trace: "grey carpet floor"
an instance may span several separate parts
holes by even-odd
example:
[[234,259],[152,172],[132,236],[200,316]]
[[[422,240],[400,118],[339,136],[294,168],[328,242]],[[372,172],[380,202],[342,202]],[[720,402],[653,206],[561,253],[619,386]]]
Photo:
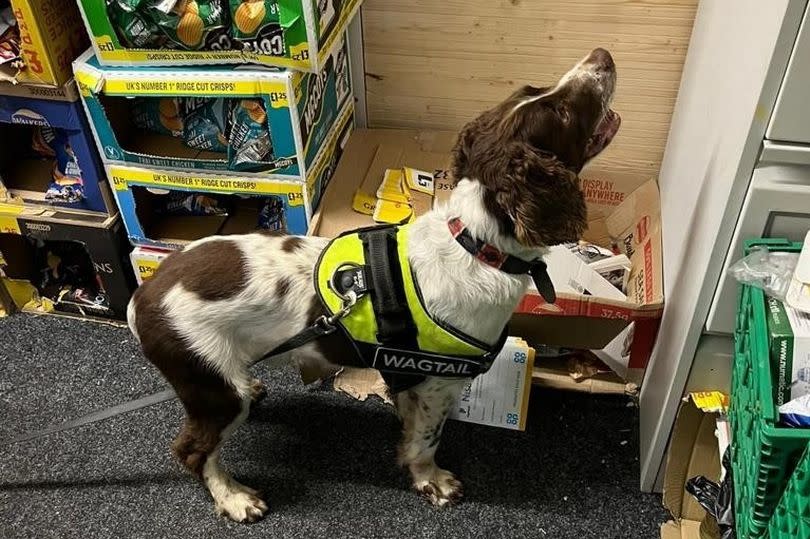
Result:
[[[357,402],[325,387],[303,387],[293,371],[278,371],[264,375],[270,392],[223,451],[224,463],[241,482],[265,490],[272,512],[258,524],[239,525],[215,516],[208,494],[173,461],[168,450],[182,416],[176,400],[71,431],[12,446],[0,446],[0,537],[248,538],[497,537],[578,538],[654,538],[666,516],[658,496],[638,492],[638,412],[623,398],[598,397],[534,390],[526,433],[453,422],[448,425],[437,457],[440,464],[456,472],[465,483],[464,503],[446,510],[435,510],[409,490],[406,476],[394,465],[398,423],[391,409],[378,401]],[[18,315],[0,320],[0,442],[10,435],[33,430],[165,388],[164,382],[143,357],[126,329],[67,319]]]

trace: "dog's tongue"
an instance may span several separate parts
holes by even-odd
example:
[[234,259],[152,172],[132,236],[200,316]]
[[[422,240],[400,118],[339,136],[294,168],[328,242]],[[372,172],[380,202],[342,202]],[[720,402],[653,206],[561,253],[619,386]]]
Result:
[[586,158],[589,159],[596,156],[608,146],[618,131],[621,123],[621,118],[619,114],[610,109],[600,123],[589,140],[586,150]]

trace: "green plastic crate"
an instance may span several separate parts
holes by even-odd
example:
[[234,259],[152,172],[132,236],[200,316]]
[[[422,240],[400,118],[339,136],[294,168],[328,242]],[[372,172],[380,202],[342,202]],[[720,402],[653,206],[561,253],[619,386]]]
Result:
[[[781,428],[777,426],[778,412],[774,402],[765,311],[765,296],[762,290],[751,286],[743,286],[740,298],[735,335],[735,350],[732,377],[732,391],[729,418],[733,435],[732,452],[732,464],[735,486],[735,512],[738,539],[752,539],[767,537],[769,522],[790,477],[810,439],[810,429]],[[774,239],[746,241],[746,253],[754,246],[763,245],[774,251],[799,252],[803,244]],[[801,537],[796,534],[782,537]],[[794,523],[797,530],[800,523]]]
[[769,539],[810,539],[810,454],[806,449],[789,480],[769,523]]

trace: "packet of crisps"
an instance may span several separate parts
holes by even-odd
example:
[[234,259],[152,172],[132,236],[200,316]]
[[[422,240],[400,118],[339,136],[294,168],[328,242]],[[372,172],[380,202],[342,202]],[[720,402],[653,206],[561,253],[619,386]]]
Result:
[[106,0],[107,13],[111,23],[115,30],[120,42],[126,47],[148,49],[175,48],[167,46],[168,39],[145,9],[152,0]]
[[183,216],[209,216],[213,215],[228,216],[228,210],[218,199],[211,196],[180,191],[170,191],[169,194],[159,197],[155,209],[155,213],[162,215]]
[[232,34],[238,46],[256,53],[280,56],[285,55],[284,35],[279,18],[279,8],[277,0],[229,0],[232,25]]
[[180,109],[180,102],[178,98],[146,98],[135,98],[132,108],[132,121],[136,127],[152,132],[179,137],[184,134],[184,124]]
[[229,169],[243,171],[267,168],[272,158],[273,149],[268,126],[266,113],[263,100],[259,99],[242,99],[232,108],[229,129],[227,136],[229,142],[228,151]]
[[224,0],[148,0],[148,12],[157,25],[178,48],[189,50],[203,50],[230,48],[230,40],[228,34],[227,13],[223,7]]
[[36,127],[31,146],[36,153],[46,158],[54,159],[54,164],[51,181],[45,194],[45,200],[65,202],[78,202],[84,198],[84,187],[78,162],[69,142],[67,134],[62,130],[49,127]]
[[177,101],[181,110],[180,115],[183,120],[183,132],[182,137],[186,145],[195,149],[225,153],[228,149],[228,142],[225,136],[226,125],[229,114],[228,105],[230,101],[223,98],[182,98]]
[[268,196],[262,203],[258,218],[257,228],[261,229],[275,231],[285,229],[284,218],[284,205],[281,199],[275,196]]

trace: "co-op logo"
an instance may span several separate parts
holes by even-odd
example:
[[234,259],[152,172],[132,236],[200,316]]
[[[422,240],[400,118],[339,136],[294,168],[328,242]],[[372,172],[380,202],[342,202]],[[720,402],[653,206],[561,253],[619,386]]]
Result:
[[41,115],[29,109],[19,109],[12,114],[11,119],[11,123],[16,124],[43,126],[49,126],[48,121]]

